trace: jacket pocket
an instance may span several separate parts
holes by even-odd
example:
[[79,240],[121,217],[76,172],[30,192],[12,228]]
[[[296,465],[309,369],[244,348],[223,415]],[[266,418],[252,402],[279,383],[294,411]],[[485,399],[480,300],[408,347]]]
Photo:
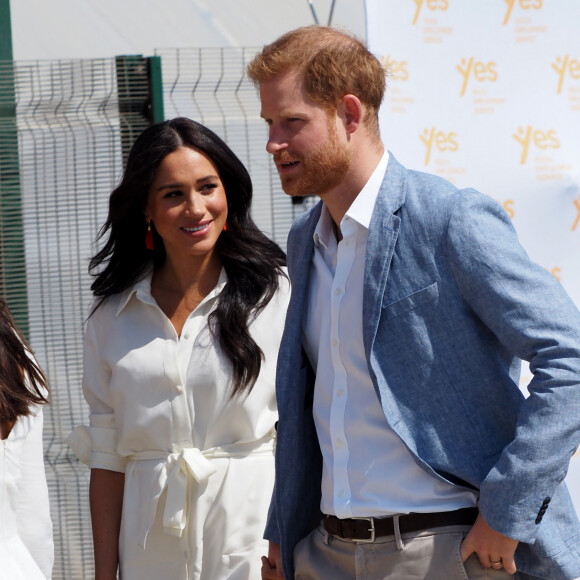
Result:
[[439,294],[438,289],[438,283],[435,282],[424,288],[402,298],[383,307],[383,318],[393,318],[427,303],[431,302],[438,298]]

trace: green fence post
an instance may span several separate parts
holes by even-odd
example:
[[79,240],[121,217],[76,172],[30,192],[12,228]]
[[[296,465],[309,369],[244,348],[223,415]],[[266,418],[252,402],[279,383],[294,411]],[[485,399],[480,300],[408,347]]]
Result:
[[152,123],[157,123],[164,120],[164,112],[163,91],[162,78],[161,57],[159,56],[148,57],[149,65],[149,79],[150,95],[151,117]]
[[29,334],[28,304],[22,207],[16,114],[15,81],[12,45],[10,6],[9,0],[0,0],[0,257],[0,294],[5,300],[19,328],[27,339]]
[[161,70],[161,60],[159,56],[146,58],[140,55],[116,56],[116,68],[122,145],[123,165],[125,165],[127,156],[137,136],[146,128],[152,124],[164,120],[164,115]]

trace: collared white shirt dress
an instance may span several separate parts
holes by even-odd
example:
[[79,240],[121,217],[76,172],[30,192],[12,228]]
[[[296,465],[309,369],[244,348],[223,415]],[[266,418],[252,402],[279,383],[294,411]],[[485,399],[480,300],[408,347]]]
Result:
[[251,394],[232,398],[231,366],[209,331],[207,321],[228,278],[223,270],[217,286],[187,318],[180,337],[151,295],[149,276],[131,289],[106,300],[88,320],[85,339],[83,392],[90,407],[90,427],[78,426],[68,439],[72,447],[88,466],[126,473],[120,541],[120,565],[122,580],[248,580],[260,577],[261,556],[267,554],[267,544],[262,538],[274,480],[274,447],[277,412],[275,396],[275,368],[289,297],[289,282],[281,277],[279,291],[250,324],[250,333],[264,353],[260,374]]
[[0,441],[0,580],[45,580],[51,578],[54,558],[53,531],[49,507],[49,498],[44,466],[42,437],[43,429],[42,406],[32,405],[32,414],[18,418],[7,438]]

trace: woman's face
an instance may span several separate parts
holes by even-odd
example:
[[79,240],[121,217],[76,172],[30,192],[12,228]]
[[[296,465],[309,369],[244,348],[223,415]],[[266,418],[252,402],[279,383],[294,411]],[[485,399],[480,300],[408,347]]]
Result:
[[208,157],[199,151],[188,147],[181,147],[163,158],[158,168],[149,191],[145,214],[154,224],[157,232],[163,240],[168,258],[186,259],[193,256],[208,258],[213,254],[216,242],[220,235],[226,222],[228,213],[226,193],[217,171]]

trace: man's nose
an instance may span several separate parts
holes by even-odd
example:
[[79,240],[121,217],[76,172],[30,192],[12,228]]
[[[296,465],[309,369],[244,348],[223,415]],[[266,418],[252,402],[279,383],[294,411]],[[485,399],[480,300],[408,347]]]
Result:
[[268,141],[266,147],[267,153],[274,154],[288,146],[280,130],[270,126]]

